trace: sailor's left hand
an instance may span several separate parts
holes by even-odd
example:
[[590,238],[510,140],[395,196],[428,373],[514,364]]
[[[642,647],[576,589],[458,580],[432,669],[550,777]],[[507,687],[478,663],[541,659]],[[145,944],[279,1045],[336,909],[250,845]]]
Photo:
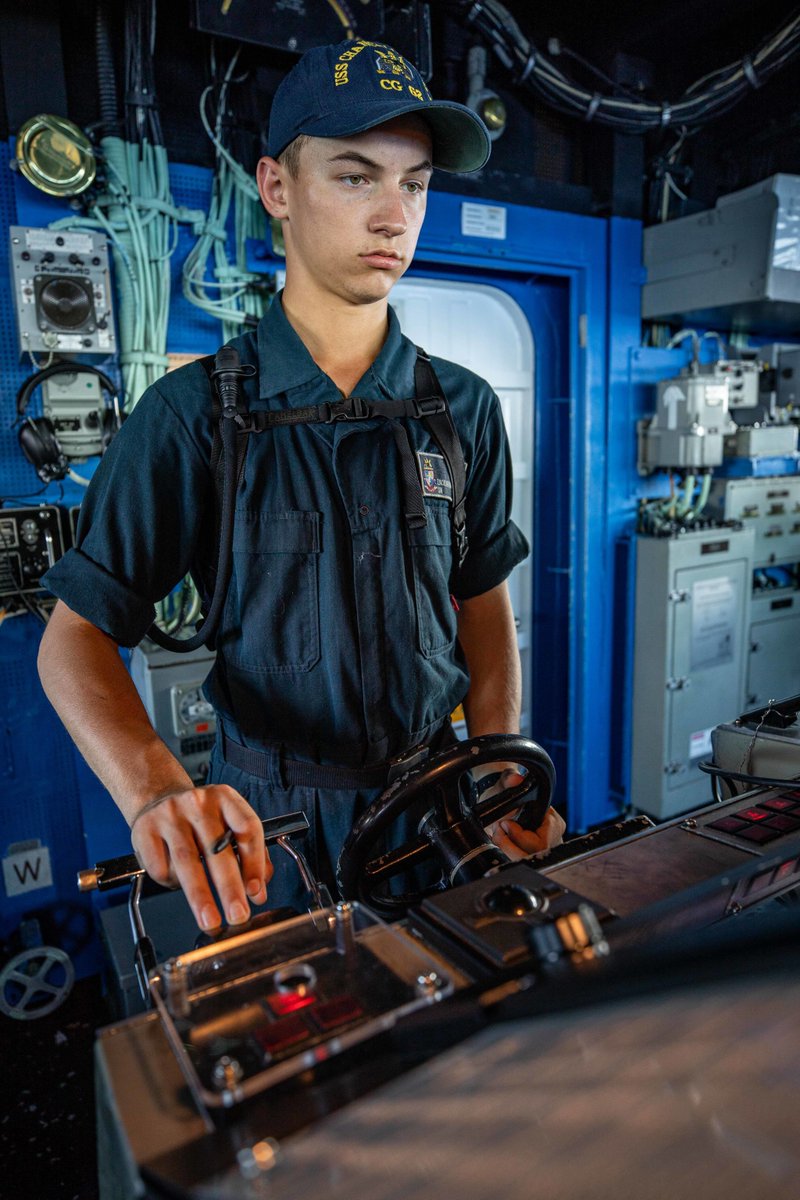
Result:
[[[514,817],[520,813],[507,816],[487,827],[486,832],[494,843],[514,862],[543,853],[555,846],[561,844],[566,827],[565,820],[550,806],[537,830],[525,830]],[[502,771],[498,782],[486,795],[492,794],[503,788],[513,788],[523,781],[523,777],[512,768],[507,768]]]

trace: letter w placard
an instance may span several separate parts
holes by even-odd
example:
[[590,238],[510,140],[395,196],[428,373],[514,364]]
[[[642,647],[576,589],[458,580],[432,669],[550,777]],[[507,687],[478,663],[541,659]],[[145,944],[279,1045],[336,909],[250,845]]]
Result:
[[43,845],[37,840],[9,845],[7,856],[2,859],[3,874],[6,894],[10,897],[52,886],[53,881],[49,848]]

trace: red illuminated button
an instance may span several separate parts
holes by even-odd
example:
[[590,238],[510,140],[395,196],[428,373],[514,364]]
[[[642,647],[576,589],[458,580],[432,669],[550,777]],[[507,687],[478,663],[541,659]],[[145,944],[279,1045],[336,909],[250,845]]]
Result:
[[304,989],[294,991],[276,992],[267,997],[267,1003],[272,1011],[277,1016],[286,1016],[316,1003],[317,997],[315,993]]
[[784,832],[791,832],[800,829],[800,818],[787,814],[778,814],[771,817],[766,824],[769,827]]
[[780,796],[765,800],[760,802],[760,807],[769,809],[776,812],[790,811],[797,808],[797,802],[792,800],[785,796]]
[[363,1014],[363,1008],[355,998],[348,996],[342,996],[320,1005],[310,1014],[313,1020],[322,1031],[328,1031],[360,1018]]
[[800,801],[800,789],[797,789],[783,793],[783,796],[792,799],[796,801]]
[[757,844],[764,844],[780,836],[780,832],[763,825],[751,825],[736,835],[741,838]]
[[749,822],[756,822],[764,820],[770,815],[769,811],[756,807],[752,807],[745,810],[741,810],[735,814],[739,819]]
[[715,829],[730,833],[738,833],[740,830],[752,827],[749,823],[741,820],[736,817],[725,817],[709,824],[706,828]]
[[301,1015],[294,1015],[272,1023],[259,1029],[254,1035],[255,1039],[266,1053],[274,1054],[291,1046],[301,1043],[310,1036],[310,1032]]

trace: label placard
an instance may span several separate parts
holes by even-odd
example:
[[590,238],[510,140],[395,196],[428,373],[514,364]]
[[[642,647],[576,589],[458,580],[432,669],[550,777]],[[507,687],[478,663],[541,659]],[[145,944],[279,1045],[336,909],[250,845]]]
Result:
[[501,240],[506,240],[507,209],[503,206],[487,205],[465,202],[461,206],[461,232],[463,236],[489,238]]
[[7,896],[11,897],[36,890],[51,887],[53,882],[49,848],[35,841],[10,845],[8,854],[2,861],[4,883]]
[[738,603],[737,589],[734,580],[725,576],[693,583],[692,595],[691,670],[695,671],[725,664],[733,660]]

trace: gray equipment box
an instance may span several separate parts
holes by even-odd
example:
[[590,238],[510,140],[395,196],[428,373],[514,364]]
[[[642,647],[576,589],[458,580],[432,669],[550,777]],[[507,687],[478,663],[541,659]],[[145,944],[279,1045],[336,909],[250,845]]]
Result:
[[69,231],[10,226],[11,283],[17,316],[20,356],[29,352],[109,356],[116,352],[107,241],[104,235],[89,230]]
[[706,511],[722,520],[741,521],[753,529],[755,537],[753,555],[754,566],[766,566],[800,559],[800,476],[727,478],[713,481]]
[[183,765],[194,782],[201,783],[205,781],[216,732],[216,714],[200,690],[215,661],[214,652],[204,647],[185,654],[171,653],[146,639],[130,653],[130,674],[155,729],[168,748]]
[[796,454],[798,446],[798,427],[792,424],[767,424],[758,426],[741,426],[736,433],[725,439],[725,453],[727,457],[792,456]]
[[753,532],[749,529],[718,528],[684,533],[674,538],[637,537],[635,647],[632,733],[631,802],[636,809],[662,819],[694,808],[710,799],[710,780],[697,769],[697,763],[711,754],[711,730],[744,707],[753,547]]
[[645,319],[678,320],[774,333],[784,331],[796,336],[800,301],[800,176],[780,174],[720,199],[712,210],[653,226],[644,231],[643,255],[649,281],[643,287],[642,314]]
[[[712,734],[713,760],[716,765],[736,773],[742,773],[777,779],[794,779],[800,777],[800,725],[796,723],[784,729],[764,727],[760,728],[754,723],[730,722],[716,728]],[[740,792],[746,791],[749,785],[740,782],[737,787]]]

